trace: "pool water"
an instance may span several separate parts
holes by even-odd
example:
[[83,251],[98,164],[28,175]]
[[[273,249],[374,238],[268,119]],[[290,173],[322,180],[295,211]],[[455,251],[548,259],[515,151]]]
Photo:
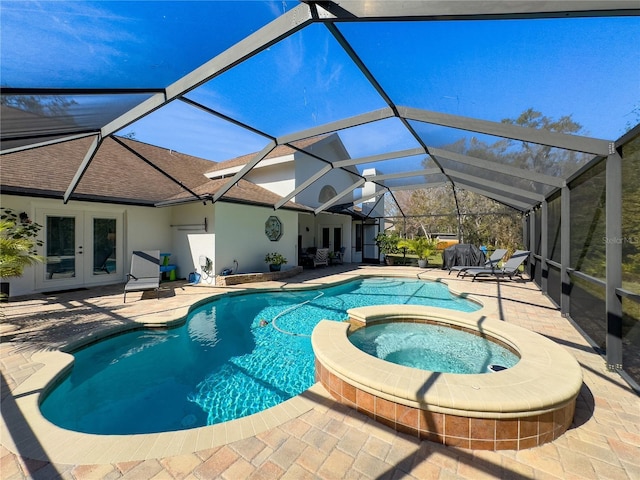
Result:
[[368,354],[396,364],[426,370],[445,373],[474,374],[489,373],[489,365],[498,365],[508,368],[512,367],[519,361],[519,357],[504,347],[483,337],[467,332],[439,325],[420,323],[401,323],[378,324],[359,329],[348,336],[351,343]]
[[[150,433],[185,429],[228,421],[265,410],[301,393],[314,383],[314,357],[309,337],[316,324],[323,319],[342,321],[347,319],[346,309],[375,304],[412,304],[429,305],[469,312],[481,308],[475,303],[452,295],[445,285],[435,282],[388,278],[366,278],[319,290],[252,293],[222,297],[194,310],[183,326],[171,329],[138,330],[106,339],[74,353],[75,361],[71,373],[42,401],[41,410],[46,418],[60,427],[87,433],[106,434]],[[261,319],[268,321],[268,326],[260,326]]]

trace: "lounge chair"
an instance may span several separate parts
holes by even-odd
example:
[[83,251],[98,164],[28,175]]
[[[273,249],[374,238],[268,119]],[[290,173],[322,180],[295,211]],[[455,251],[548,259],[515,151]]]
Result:
[[156,290],[157,298],[159,298],[160,268],[160,250],[154,250],[152,251],[133,251],[131,266],[131,270],[127,277],[127,281],[124,287],[124,302],[126,302],[126,295],[129,291]]
[[452,266],[449,271],[449,276],[452,271],[457,271],[458,278],[461,274],[461,273],[471,268],[496,268],[498,264],[507,253],[507,249],[496,249],[482,267],[476,266],[465,266],[461,265],[457,266]]
[[319,265],[329,266],[329,258],[328,254],[329,250],[328,248],[318,248],[315,255],[313,259],[313,264],[314,268]]
[[473,277],[473,281],[480,276],[487,276],[499,278],[502,277],[508,277],[511,279],[516,275],[520,275],[519,268],[522,264],[529,256],[530,252],[522,250],[517,250],[511,257],[510,259],[506,261],[500,269],[494,268],[474,267],[470,268],[463,272],[463,276],[472,275]]

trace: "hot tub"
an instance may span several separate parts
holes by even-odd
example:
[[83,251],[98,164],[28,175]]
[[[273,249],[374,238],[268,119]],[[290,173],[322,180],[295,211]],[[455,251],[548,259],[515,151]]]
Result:
[[391,322],[379,322],[351,332],[348,337],[351,343],[364,352],[389,362],[414,368],[445,373],[474,374],[487,373],[499,368],[504,369],[512,367],[519,361],[519,356],[514,350],[484,335],[478,335],[471,331],[451,327],[440,322],[412,322],[393,321]]
[[[582,373],[578,362],[565,349],[540,335],[517,326],[475,314],[455,313],[433,307],[405,305],[389,305],[349,309],[350,323],[323,321],[316,326],[312,335],[317,380],[339,401],[398,431],[443,444],[467,448],[493,450],[531,448],[551,441],[563,434],[572,423],[576,399],[582,384]],[[354,346],[347,337],[351,325],[357,327],[374,323],[399,321],[439,323],[485,336],[514,350],[521,360],[511,368],[495,372],[479,374],[460,374],[433,372],[390,363],[365,353]]]

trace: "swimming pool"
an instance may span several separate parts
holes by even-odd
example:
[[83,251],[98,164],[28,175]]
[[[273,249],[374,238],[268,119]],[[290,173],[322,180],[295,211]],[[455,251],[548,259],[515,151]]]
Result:
[[[76,360],[70,374],[49,393],[41,404],[41,411],[48,420],[61,427],[86,433],[117,434],[147,433],[178,430],[219,423],[259,412],[301,393],[314,383],[314,357],[309,337],[315,325],[322,319],[342,321],[347,319],[347,309],[365,305],[398,304],[430,305],[468,312],[479,310],[479,304],[452,295],[445,285],[435,282],[389,278],[365,278],[325,289],[252,293],[222,297],[194,310],[182,327],[165,330],[138,330],[110,338],[73,353]],[[261,327],[260,320],[266,320],[269,326]]]

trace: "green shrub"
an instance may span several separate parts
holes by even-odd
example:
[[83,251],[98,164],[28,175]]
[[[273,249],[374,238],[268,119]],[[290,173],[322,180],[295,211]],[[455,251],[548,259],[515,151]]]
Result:
[[0,221],[0,277],[4,278],[17,277],[22,276],[25,267],[44,261],[43,258],[37,254],[36,248],[44,243],[36,238],[42,226],[29,220],[25,212],[17,215],[12,210],[5,208],[1,208]]

